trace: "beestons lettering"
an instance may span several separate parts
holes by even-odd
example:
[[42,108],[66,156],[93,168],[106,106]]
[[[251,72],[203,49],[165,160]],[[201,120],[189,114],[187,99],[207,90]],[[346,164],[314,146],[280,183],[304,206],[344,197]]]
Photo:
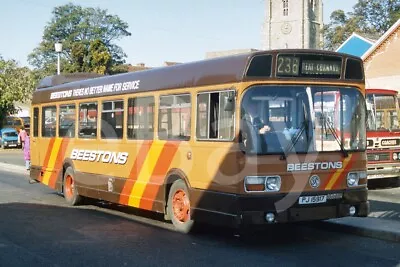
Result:
[[112,163],[117,164],[124,165],[127,161],[129,154],[128,152],[113,152],[109,151],[93,150],[72,149],[70,157],[73,160],[86,161],[93,162]]
[[339,161],[337,162],[328,162],[300,163],[293,163],[287,164],[287,170],[288,172],[299,171],[306,171],[321,170],[336,169],[340,169],[343,167],[343,163]]
[[88,87],[78,88],[56,92],[52,92],[50,95],[50,99],[58,99],[74,97],[83,97],[95,95],[106,94],[117,92],[134,90],[138,90],[140,85],[140,80],[135,80],[133,81],[129,81],[121,83],[104,84],[102,85]]

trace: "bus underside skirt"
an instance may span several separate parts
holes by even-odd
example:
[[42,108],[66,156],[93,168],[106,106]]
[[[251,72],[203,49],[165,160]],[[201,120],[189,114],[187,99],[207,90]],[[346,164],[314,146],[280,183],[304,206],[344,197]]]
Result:
[[275,203],[284,198],[287,194],[278,194],[266,196],[255,196],[231,194],[192,189],[191,192],[192,203],[196,204],[192,207],[192,216],[197,221],[202,221],[220,225],[230,225],[235,227],[241,225],[252,224],[259,225],[268,224],[266,219],[267,213],[273,213],[275,217],[274,223],[284,223],[301,221],[322,220],[350,216],[350,208],[354,206],[356,213],[352,216],[358,216],[363,217],[368,215],[369,211],[369,203],[367,199],[367,191],[365,187],[361,189],[342,191],[328,191],[314,192],[313,195],[324,195],[328,194],[341,196],[340,198],[330,199],[325,203],[320,204],[300,205],[297,201],[288,208],[282,211],[277,211]]

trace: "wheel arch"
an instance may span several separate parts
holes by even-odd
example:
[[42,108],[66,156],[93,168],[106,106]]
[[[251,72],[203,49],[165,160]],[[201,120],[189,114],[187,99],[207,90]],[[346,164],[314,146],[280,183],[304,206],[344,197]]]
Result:
[[182,170],[173,168],[169,171],[165,177],[162,193],[161,199],[163,200],[164,213],[167,217],[167,207],[169,192],[172,185],[176,180],[183,180],[188,188],[189,192],[191,187],[191,186],[187,176]]
[[61,193],[63,193],[63,182],[65,173],[68,167],[71,167],[74,171],[75,169],[74,164],[72,160],[70,158],[66,158],[63,163],[57,183],[57,188],[55,189]]

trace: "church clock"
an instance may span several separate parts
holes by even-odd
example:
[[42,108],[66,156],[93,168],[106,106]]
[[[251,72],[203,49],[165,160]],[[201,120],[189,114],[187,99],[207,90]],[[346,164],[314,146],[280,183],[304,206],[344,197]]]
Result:
[[292,27],[290,23],[288,22],[284,22],[281,27],[281,32],[284,34],[288,34],[292,31]]

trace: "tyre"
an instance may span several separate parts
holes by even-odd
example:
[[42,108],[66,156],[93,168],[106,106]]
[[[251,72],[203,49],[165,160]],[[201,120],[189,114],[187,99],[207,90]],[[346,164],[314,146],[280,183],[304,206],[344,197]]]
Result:
[[168,215],[177,231],[183,233],[187,233],[191,232],[193,228],[194,222],[191,218],[191,206],[189,194],[186,184],[183,180],[176,180],[172,185],[169,192],[167,206],[167,211]]
[[82,198],[78,193],[77,189],[75,186],[75,176],[74,171],[72,167],[68,167],[65,172],[63,179],[63,193],[67,203],[72,206],[78,205],[82,202]]

